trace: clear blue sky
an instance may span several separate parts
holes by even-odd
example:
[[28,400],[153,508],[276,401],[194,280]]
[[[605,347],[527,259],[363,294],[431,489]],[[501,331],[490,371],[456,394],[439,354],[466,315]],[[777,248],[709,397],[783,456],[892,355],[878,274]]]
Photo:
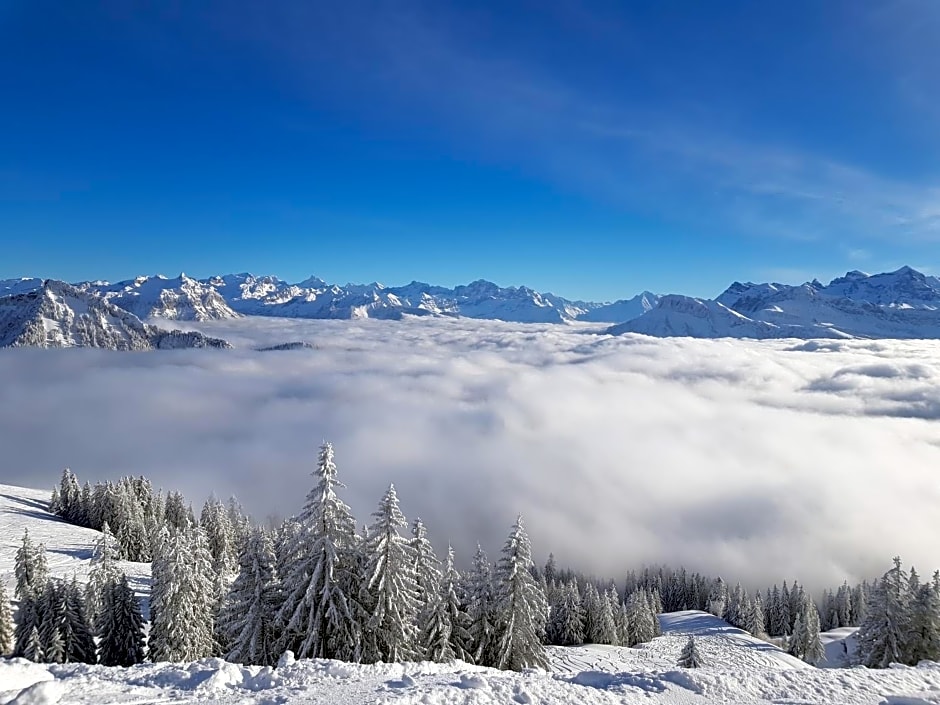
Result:
[[0,0],[0,277],[35,275],[75,280],[185,271],[196,276],[246,270],[298,280],[313,273],[331,281],[460,283],[483,276],[504,285],[521,283],[571,297],[611,299],[645,289],[714,296],[733,279],[800,281],[857,268],[877,272],[907,264],[936,272],[940,267],[940,5],[932,0],[617,1],[539,0],[484,2],[251,1],[63,2]]

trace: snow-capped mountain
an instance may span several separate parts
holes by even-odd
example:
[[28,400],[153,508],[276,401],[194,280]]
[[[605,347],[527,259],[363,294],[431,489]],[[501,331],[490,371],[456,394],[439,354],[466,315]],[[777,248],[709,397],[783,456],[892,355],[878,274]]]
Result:
[[322,319],[354,319],[365,318],[398,319],[405,315],[416,316],[441,315],[523,322],[568,322],[602,305],[572,301],[525,287],[503,287],[481,280],[451,289],[415,281],[400,287],[388,287],[378,283],[336,285],[315,277],[293,284],[272,276],[259,276],[244,273],[212,277],[199,283],[216,291],[233,312],[240,314]]
[[172,320],[189,320],[200,321],[235,318],[239,315],[231,309],[224,299],[212,285],[181,274],[172,279],[161,276],[141,277],[112,284],[92,282],[81,285],[98,294],[103,298],[143,319],[154,317]]
[[610,303],[597,305],[577,317],[580,321],[599,322],[620,322],[629,321],[642,315],[656,307],[662,297],[647,290],[631,298]]
[[167,331],[142,322],[133,314],[112,304],[93,293],[62,282],[47,280],[34,290],[0,298],[0,347],[40,347],[44,348],[91,347],[119,350],[143,350],[204,347],[223,348],[231,347],[225,341],[205,336],[197,332]]
[[717,301],[699,299],[678,295],[669,295],[661,298],[657,306],[638,318],[610,327],[607,332],[616,335],[627,333],[638,333],[658,337],[720,338],[724,337],[761,339],[778,338],[817,338],[850,337],[840,332],[824,326],[806,325],[799,321],[773,323],[748,317]]

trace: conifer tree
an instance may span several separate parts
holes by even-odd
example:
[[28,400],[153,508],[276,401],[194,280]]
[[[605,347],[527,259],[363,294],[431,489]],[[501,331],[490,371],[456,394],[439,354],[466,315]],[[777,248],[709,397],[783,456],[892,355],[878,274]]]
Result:
[[30,596],[38,596],[45,588],[48,576],[45,548],[42,544],[35,545],[30,538],[28,530],[24,530],[22,542],[15,556],[15,565],[14,569],[16,581],[15,594],[16,599],[22,600]]
[[400,509],[394,486],[390,486],[373,515],[374,521],[363,544],[366,562],[361,597],[371,614],[366,626],[365,661],[396,662],[410,660],[418,656],[416,619],[419,607],[417,582],[414,566],[414,551],[410,543],[400,535],[399,530],[406,526],[406,520]]
[[468,602],[467,611],[470,622],[468,629],[471,638],[473,662],[480,665],[495,667],[498,658],[497,647],[497,598],[491,565],[483,548],[478,544],[472,569],[467,577],[466,593]]
[[122,575],[118,562],[118,546],[110,531],[109,523],[105,521],[101,529],[101,534],[98,538],[94,548],[88,582],[85,589],[85,603],[90,623],[96,624],[104,598],[104,590]]
[[698,668],[703,666],[704,662],[698,649],[694,638],[691,634],[679,657],[678,666],[682,668]]
[[723,579],[719,576],[713,583],[708,598],[708,611],[715,616],[722,617],[724,614],[728,599],[728,592],[727,587]]
[[25,640],[21,654],[25,658],[34,662],[39,663],[45,662],[45,655],[38,627],[34,624],[29,631]]
[[144,647],[143,620],[138,601],[128,584],[126,576],[122,574],[117,578],[112,580],[104,587],[102,603],[97,623],[97,631],[99,636],[98,653],[100,663],[107,666],[121,666],[125,667],[140,663],[144,660]]
[[240,569],[229,591],[220,614],[219,626],[228,650],[225,659],[231,662],[252,665],[273,665],[277,660],[275,618],[279,604],[279,591],[275,570],[275,559],[273,545],[266,532],[260,528],[254,528],[241,552],[239,563]]
[[550,613],[548,630],[551,635],[550,643],[565,646],[580,645],[586,641],[585,614],[582,600],[575,579],[560,585],[557,590],[556,603]]
[[547,658],[543,644],[548,608],[543,590],[533,577],[530,571],[533,565],[529,539],[519,516],[505,545],[496,571],[497,599],[497,628],[499,637],[497,644],[497,668],[509,670],[518,670],[529,667],[547,668]]
[[923,660],[940,661],[940,571],[934,573],[932,581],[919,586],[911,602],[910,628],[907,639],[908,663],[912,665],[916,664]]
[[421,633],[421,645],[427,659],[438,662],[448,662],[457,659],[469,661],[468,647],[470,638],[466,627],[469,620],[461,605],[457,592],[459,583],[459,574],[454,566],[453,549],[449,547],[445,568],[438,582],[437,594],[430,598],[427,615]]
[[276,618],[283,634],[280,643],[281,648],[294,647],[299,657],[334,658],[359,661],[361,648],[356,602],[358,589],[355,523],[349,508],[337,495],[337,489],[344,487],[338,480],[332,445],[325,442],[320,450],[317,466],[313,474],[318,481],[308,494],[304,508],[295,525],[286,525],[278,567],[285,572],[281,574],[284,600]]
[[857,634],[858,640],[858,655],[862,664],[872,668],[886,668],[893,662],[901,662],[905,651],[905,626],[908,622],[907,609],[904,597],[904,587],[906,580],[899,558],[895,558],[895,567],[886,572],[879,581],[872,586],[866,608],[866,617]]
[[212,578],[212,558],[198,529],[187,526],[182,529],[165,530],[161,539],[152,565],[151,626],[149,641],[149,656],[151,661],[191,661],[211,656],[216,649],[213,627],[215,600]]
[[[440,563],[427,536],[426,528],[419,517],[413,523],[411,544],[417,589],[418,613],[418,628],[420,634],[425,634],[431,630],[429,622],[435,609],[440,609],[438,605],[441,575]],[[435,660],[432,656],[427,657]]]
[[7,656],[13,652],[14,646],[14,625],[10,603],[7,597],[6,590],[3,580],[0,580],[0,657]]
[[16,624],[14,634],[15,641],[14,656],[20,656],[34,660],[31,656],[26,655],[34,628],[38,632],[42,620],[41,609],[41,597],[31,593],[20,600],[16,616]]

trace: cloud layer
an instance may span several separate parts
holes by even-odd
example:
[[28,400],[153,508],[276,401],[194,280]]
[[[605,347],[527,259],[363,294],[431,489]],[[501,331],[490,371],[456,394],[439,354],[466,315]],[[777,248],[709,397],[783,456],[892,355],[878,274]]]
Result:
[[[750,582],[798,578],[816,587],[880,573],[898,552],[923,572],[936,568],[936,507],[940,505],[940,345],[935,341],[717,341],[604,336],[591,327],[534,326],[463,320],[353,321],[248,320],[200,325],[200,330],[241,344],[236,351],[187,351],[123,355],[91,350],[0,350],[0,480],[50,488],[66,464],[90,481],[144,473],[164,488],[180,488],[199,506],[210,491],[224,498],[233,493],[258,517],[299,511],[321,440],[333,440],[347,500],[364,523],[389,482],[396,483],[406,516],[424,518],[439,549],[451,542],[466,561],[478,540],[495,555],[517,512],[525,515],[538,561],[553,550],[560,563],[612,576],[654,561],[677,564]],[[316,343],[316,350],[256,353],[250,347],[300,339]]]

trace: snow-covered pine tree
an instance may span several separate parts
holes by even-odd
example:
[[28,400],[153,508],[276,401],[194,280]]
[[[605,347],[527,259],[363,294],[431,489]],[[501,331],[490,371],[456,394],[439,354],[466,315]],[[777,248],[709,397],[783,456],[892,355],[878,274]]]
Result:
[[658,589],[651,592],[647,591],[644,595],[650,615],[653,629],[652,634],[654,638],[662,635],[661,626],[657,615],[661,612],[662,603],[658,598]]
[[892,662],[902,662],[906,644],[905,625],[909,623],[907,608],[904,598],[904,589],[906,578],[899,558],[895,558],[894,568],[886,572],[878,582],[873,585],[869,593],[865,619],[857,632],[858,644],[857,653],[861,663],[870,668],[887,668]]
[[688,640],[681,653],[677,665],[682,668],[698,668],[703,666],[704,662],[698,649],[695,641],[694,636],[690,635]]
[[372,615],[365,627],[364,660],[390,663],[409,660],[418,656],[417,644],[418,634],[416,619],[419,607],[417,582],[414,567],[413,549],[409,541],[403,538],[399,532],[407,523],[400,509],[394,486],[390,485],[373,515],[374,521],[370,527],[363,548],[366,562],[360,598]]
[[912,665],[916,664],[923,660],[940,661],[940,572],[935,572],[931,581],[919,586],[911,602],[909,629],[907,636],[907,642],[908,662]]
[[16,580],[15,595],[17,599],[22,600],[30,596],[37,596],[44,591],[48,578],[48,571],[44,544],[34,544],[29,536],[28,529],[24,529],[22,543],[15,556],[14,572]]
[[615,645],[619,641],[613,614],[610,603],[606,595],[599,592],[592,583],[588,583],[588,589],[591,597],[585,602],[589,611],[589,616],[586,620],[587,627],[584,639],[589,643],[609,645]]
[[[303,510],[295,524],[284,526],[278,565],[285,572],[280,575],[284,600],[278,612],[277,622],[282,633],[280,649],[293,648],[300,657],[359,660],[361,627],[357,621],[358,577],[354,572],[357,566],[355,524],[350,509],[337,495],[337,489],[345,487],[338,480],[332,444],[324,443],[320,449],[317,466],[312,474],[318,481],[308,494]],[[398,558],[397,546],[390,551]]]
[[788,652],[793,655],[809,663],[817,665],[825,660],[825,650],[820,639],[820,623],[818,610],[811,598],[802,591],[793,591],[800,596],[800,603],[796,612],[793,628],[793,632],[788,643]]
[[173,491],[168,493],[164,505],[164,513],[165,523],[170,527],[178,529],[185,529],[195,523],[191,508],[185,503],[185,499],[181,493]]
[[104,592],[112,582],[120,578],[122,573],[118,563],[118,545],[111,533],[109,524],[105,521],[101,529],[101,534],[96,541],[91,562],[88,582],[85,589],[85,605],[90,624],[96,624],[104,597]]
[[492,567],[483,548],[478,544],[472,569],[467,576],[465,592],[467,601],[467,612],[470,622],[468,628],[472,646],[472,659],[477,664],[485,666],[495,667],[498,659],[497,642],[497,595],[492,573]]
[[633,646],[651,641],[655,635],[655,627],[654,623],[655,617],[652,612],[644,591],[638,589],[630,595],[627,601],[627,646]]
[[191,661],[211,656],[216,649],[213,623],[215,600],[212,572],[212,559],[208,552],[204,538],[198,536],[199,529],[188,525],[181,529],[165,530],[159,542],[152,566],[151,625],[149,640],[149,657],[151,661]]
[[275,559],[273,545],[268,535],[261,527],[253,529],[239,557],[240,570],[231,587],[220,612],[219,627],[228,649],[226,660],[247,665],[273,665],[277,660],[275,619],[279,605],[279,589],[275,568]]
[[[412,537],[411,544],[417,588],[418,612],[417,618],[419,634],[425,635],[433,629],[429,623],[432,618],[432,613],[439,608],[438,602],[439,598],[441,573],[440,562],[435,555],[433,547],[427,537],[426,527],[420,518],[416,518],[412,526]],[[429,655],[430,660],[437,660]],[[445,660],[452,660],[452,657]]]
[[550,613],[548,626],[550,635],[549,643],[565,646],[579,645],[585,642],[585,614],[581,597],[575,579],[559,585],[557,601]]
[[103,589],[103,599],[97,622],[97,630],[99,638],[98,653],[100,663],[107,666],[130,666],[144,661],[144,644],[143,621],[138,601],[128,583],[125,575],[120,574],[116,579],[112,579]]
[[16,623],[14,633],[14,655],[32,659],[27,653],[28,645],[34,629],[38,630],[42,623],[41,606],[41,595],[30,594],[20,600],[16,616]]
[[708,611],[715,616],[722,617],[725,612],[726,605],[728,601],[728,592],[727,587],[723,579],[720,576],[713,581],[708,598]]
[[615,586],[611,584],[606,593],[606,598],[610,607],[613,616],[617,638],[615,645],[620,646],[625,645],[628,637],[627,632],[627,620],[625,607],[621,602]]
[[29,631],[24,642],[21,653],[22,657],[34,662],[39,663],[45,662],[45,654],[43,648],[42,641],[38,627],[34,624]]
[[65,607],[65,620],[66,628],[63,634],[66,646],[66,657],[68,662],[97,663],[97,658],[92,626],[88,619],[82,588],[78,584],[77,580],[74,576],[68,584],[63,584]]
[[220,501],[213,496],[205,502],[200,517],[200,525],[206,532],[209,550],[214,562],[217,572],[228,573],[234,573],[238,566],[238,554],[236,550],[236,542],[235,531],[226,508]]
[[544,646],[545,627],[548,614],[548,606],[543,590],[530,571],[532,564],[530,541],[520,516],[516,522],[504,547],[496,572],[497,600],[497,667],[506,670],[518,670],[529,667],[547,668],[547,658]]
[[462,588],[463,584],[462,577],[455,567],[454,550],[449,546],[441,581],[441,594],[447,610],[451,627],[450,644],[456,659],[471,663],[472,640],[469,632],[470,618],[465,609],[466,599]]
[[778,590],[777,585],[774,586],[770,618],[771,636],[778,637],[786,635],[790,633],[790,624],[789,593],[786,582],[784,581],[782,590]]
[[65,628],[66,608],[61,582],[54,579],[49,579],[39,600],[41,620],[39,624],[39,629],[42,645],[44,660],[49,663],[66,663],[66,647],[62,632]]
[[76,477],[69,468],[65,468],[62,474],[58,496],[59,515],[69,522],[74,523],[77,516],[80,512],[81,493],[81,489]]
[[14,626],[10,602],[7,597],[4,581],[0,579],[0,657],[7,656],[13,652],[14,646]]
[[754,600],[747,605],[747,614],[745,628],[750,634],[760,639],[765,639],[767,636],[765,625],[764,610],[760,591],[757,589]]

